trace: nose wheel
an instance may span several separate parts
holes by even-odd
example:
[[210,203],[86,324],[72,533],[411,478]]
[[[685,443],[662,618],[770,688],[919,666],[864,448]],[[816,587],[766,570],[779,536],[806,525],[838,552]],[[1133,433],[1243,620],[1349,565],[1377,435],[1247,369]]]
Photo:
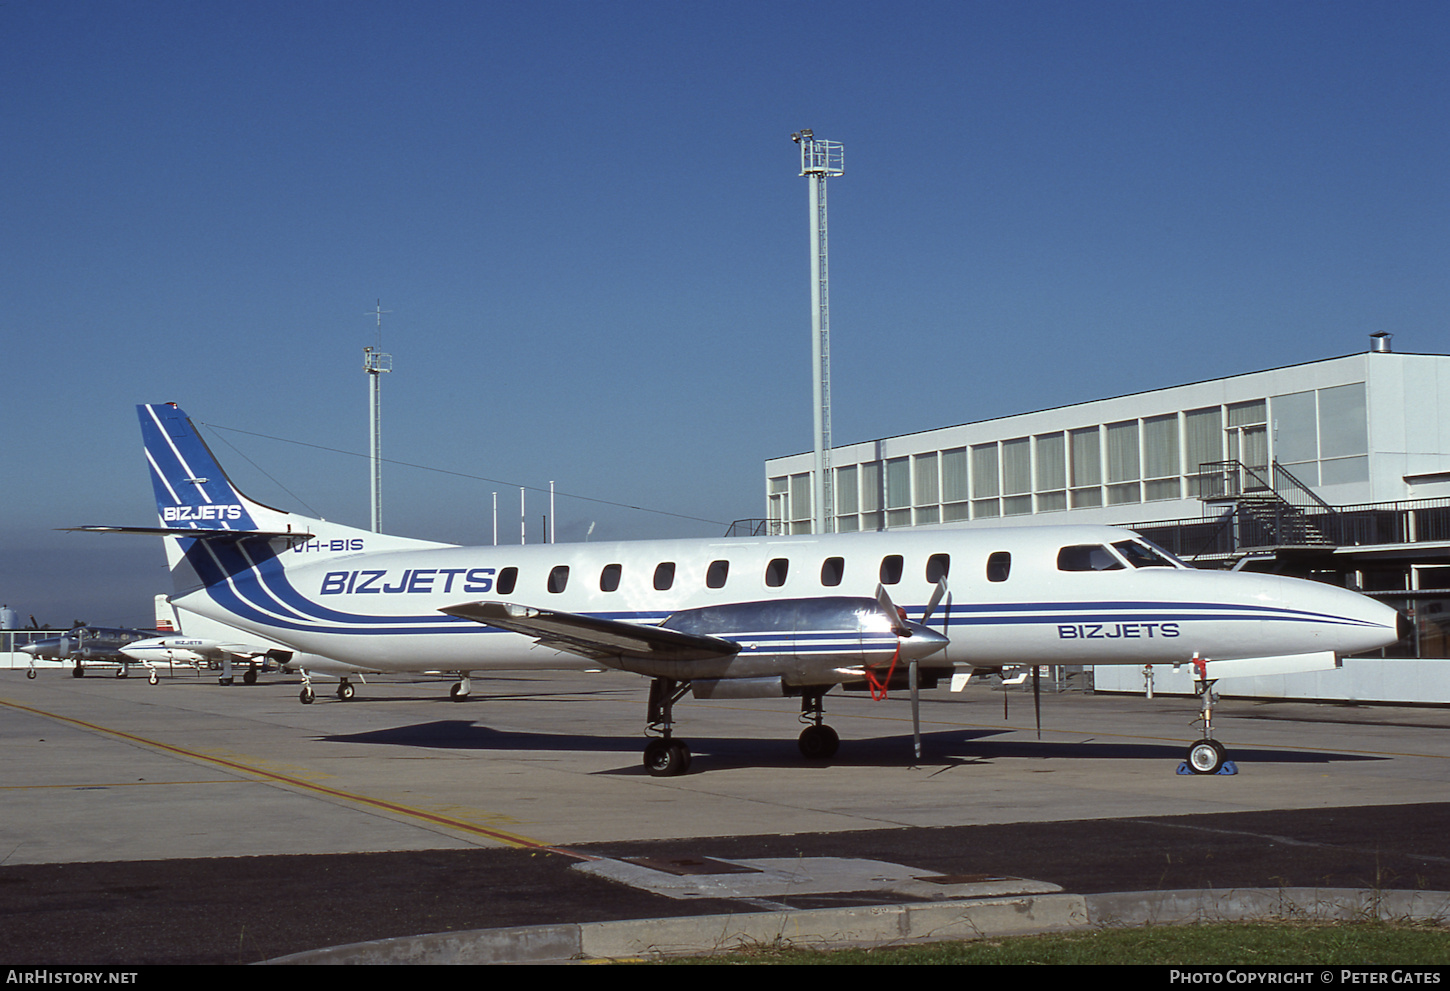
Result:
[[1195,655],[1193,662],[1195,669],[1195,692],[1201,699],[1200,720],[1203,737],[1188,748],[1185,765],[1179,769],[1180,774],[1187,772],[1198,775],[1213,775],[1221,773],[1236,774],[1238,769],[1227,759],[1227,753],[1223,745],[1212,737],[1212,710],[1219,697],[1212,691],[1217,679],[1207,679],[1206,660]]
[[833,757],[839,749],[839,736],[833,728],[823,723],[824,712],[823,699],[825,691],[803,693],[801,719],[808,724],[799,736],[798,747],[803,757],[810,760],[824,760]]

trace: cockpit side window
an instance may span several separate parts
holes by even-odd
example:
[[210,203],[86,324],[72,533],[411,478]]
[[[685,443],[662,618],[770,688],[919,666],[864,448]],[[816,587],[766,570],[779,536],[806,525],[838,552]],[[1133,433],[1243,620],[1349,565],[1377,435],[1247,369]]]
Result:
[[1057,560],[1058,570],[1072,572],[1121,570],[1124,566],[1105,545],[1070,545],[1060,549]]

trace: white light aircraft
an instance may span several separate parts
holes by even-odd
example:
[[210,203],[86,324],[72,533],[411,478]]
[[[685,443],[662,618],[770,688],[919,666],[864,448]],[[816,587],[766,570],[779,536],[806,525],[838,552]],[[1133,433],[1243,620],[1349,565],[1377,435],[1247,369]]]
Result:
[[163,404],[138,406],[162,526],[79,529],[163,535],[180,607],[288,647],[303,667],[313,657],[372,671],[456,670],[455,698],[468,694],[469,672],[607,666],[651,678],[644,763],[651,775],[683,774],[692,762],[688,746],[674,736],[673,706],[688,692],[698,699],[800,697],[804,728],[798,745],[807,758],[834,755],[839,737],[824,721],[824,696],[833,688],[909,691],[919,757],[919,690],[950,678],[957,689],[974,672],[1029,665],[1195,664],[1203,691],[1203,738],[1189,748],[1188,763],[1199,774],[1219,771],[1226,753],[1212,737],[1212,683],[1218,676],[1334,667],[1340,657],[1392,645],[1406,630],[1395,610],[1347,589],[1279,576],[1191,569],[1127,529],[1093,526],[912,530],[812,536],[467,547],[377,534],[263,506],[238,492],[179,407]]
[[301,667],[296,654],[284,645],[253,634],[248,634],[197,614],[188,614],[185,620],[167,595],[157,595],[155,605],[157,630],[162,636],[132,642],[121,649],[121,653],[148,666],[183,664],[199,669],[203,665],[221,668],[219,683],[224,686],[233,684],[235,667],[244,666],[243,683],[255,685],[261,672],[270,664],[284,671],[298,671],[304,676],[305,700],[311,701],[311,677],[317,673],[339,677],[338,697],[344,700],[352,698],[355,691],[350,679],[354,677],[365,683],[364,675],[368,672],[355,666],[311,655],[306,656],[307,667]]

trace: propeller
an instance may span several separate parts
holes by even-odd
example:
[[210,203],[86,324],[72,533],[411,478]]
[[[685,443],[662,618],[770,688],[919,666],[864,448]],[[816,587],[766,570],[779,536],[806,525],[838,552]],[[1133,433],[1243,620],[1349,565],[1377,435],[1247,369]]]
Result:
[[[913,742],[915,758],[919,760],[922,755],[920,724],[919,663],[914,657],[908,660],[908,677],[913,729]],[[910,636],[905,612],[894,604],[883,584],[878,584],[876,599],[881,607],[893,621],[895,632],[900,636]],[[950,605],[950,593],[944,576],[937,584],[923,614],[921,625],[925,626],[943,600],[947,600],[947,609],[944,616],[949,617]],[[946,630],[947,619],[943,619],[943,636]]]

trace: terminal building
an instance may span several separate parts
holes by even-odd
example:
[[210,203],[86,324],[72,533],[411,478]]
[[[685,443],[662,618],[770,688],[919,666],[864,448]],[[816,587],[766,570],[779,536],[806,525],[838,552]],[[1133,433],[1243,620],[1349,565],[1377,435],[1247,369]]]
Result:
[[[1416,621],[1417,637],[1386,652],[1403,659],[1450,658],[1450,355],[1394,353],[1381,333],[1367,352],[836,447],[829,453],[835,530],[1099,523],[1129,526],[1194,566],[1277,571],[1357,588],[1408,612]],[[810,533],[813,455],[808,452],[766,461],[766,528],[773,533]],[[1450,702],[1446,689],[1389,684],[1406,678],[1448,686],[1448,678],[1413,663],[1375,672],[1373,685],[1354,685],[1347,697],[1378,700]],[[1293,691],[1268,685],[1263,694],[1332,698],[1343,693],[1316,685]]]

